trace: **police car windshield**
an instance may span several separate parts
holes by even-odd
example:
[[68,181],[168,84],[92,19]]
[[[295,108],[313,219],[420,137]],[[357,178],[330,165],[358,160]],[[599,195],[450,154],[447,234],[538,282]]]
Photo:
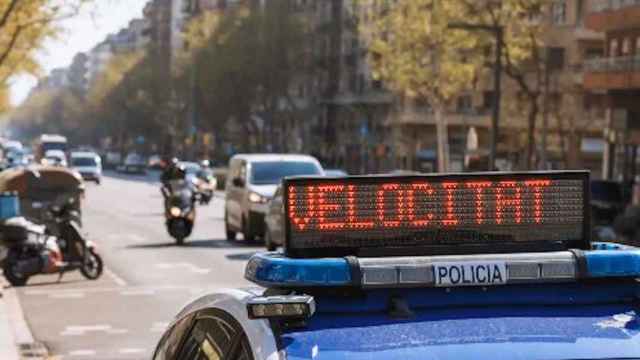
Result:
[[320,170],[317,165],[311,162],[297,161],[274,161],[270,162],[256,162],[251,165],[251,171],[250,182],[257,185],[278,184],[284,177],[306,175],[320,175]]

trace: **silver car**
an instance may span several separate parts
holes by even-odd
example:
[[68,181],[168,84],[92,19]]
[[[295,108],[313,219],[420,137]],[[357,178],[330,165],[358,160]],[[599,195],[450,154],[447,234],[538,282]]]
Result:
[[281,184],[277,189],[273,198],[269,203],[269,208],[265,220],[266,225],[265,236],[265,247],[270,251],[275,251],[280,246],[284,246],[284,214],[283,191]]
[[231,157],[225,190],[226,194],[224,219],[227,239],[231,241],[235,240],[237,233],[243,233],[245,241],[254,241],[256,237],[269,237],[265,229],[265,217],[269,208],[269,204],[276,192],[278,186],[283,178],[290,176],[314,175],[323,176],[323,170],[318,160],[313,157],[305,155],[281,154],[241,154]]

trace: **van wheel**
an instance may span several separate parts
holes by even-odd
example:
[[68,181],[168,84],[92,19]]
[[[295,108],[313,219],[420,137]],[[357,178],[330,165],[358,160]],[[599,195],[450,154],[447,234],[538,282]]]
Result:
[[231,229],[227,219],[227,215],[225,211],[225,225],[226,239],[229,241],[235,241],[236,239],[236,232],[231,230],[229,229]]
[[265,235],[265,245],[267,250],[270,251],[275,251],[277,250],[277,246],[272,242],[272,237],[270,231],[267,229],[266,228]]
[[249,242],[250,243],[255,241],[255,235],[251,233],[250,229],[249,228],[248,223],[244,217],[243,216],[242,223],[243,234],[245,242]]

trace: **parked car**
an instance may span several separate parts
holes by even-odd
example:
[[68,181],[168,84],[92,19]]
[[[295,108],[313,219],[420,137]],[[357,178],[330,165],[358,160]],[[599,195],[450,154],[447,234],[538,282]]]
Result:
[[269,207],[268,203],[273,198],[277,188],[283,178],[290,176],[309,175],[323,176],[324,172],[318,160],[313,157],[305,155],[281,154],[239,154],[231,158],[229,165],[229,172],[227,177],[225,207],[225,223],[227,240],[235,240],[237,233],[243,233],[245,241],[253,241],[257,237],[265,237],[265,217]]
[[93,181],[100,185],[101,181],[102,171],[101,159],[96,153],[92,152],[75,152],[71,154],[71,167],[75,170],[79,172],[84,180]]
[[129,153],[126,157],[124,163],[121,165],[120,170],[125,173],[146,174],[147,165],[143,157],[136,153]]
[[273,198],[269,203],[268,211],[265,217],[266,230],[265,233],[265,246],[268,251],[275,251],[280,246],[284,246],[284,239],[285,235],[284,230],[284,212],[283,193],[282,186],[279,185]]
[[104,161],[103,162],[104,168],[111,169],[116,169],[120,166],[122,162],[122,158],[120,153],[118,152],[107,152],[104,157]]

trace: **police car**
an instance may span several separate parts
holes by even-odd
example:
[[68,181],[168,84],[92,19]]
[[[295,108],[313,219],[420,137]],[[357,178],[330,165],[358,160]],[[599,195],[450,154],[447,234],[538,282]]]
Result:
[[283,253],[258,253],[248,261],[245,277],[260,287],[222,291],[199,298],[185,307],[162,337],[153,359],[423,359],[640,359],[640,319],[638,315],[640,251],[624,245],[590,242],[589,173],[575,172],[496,173],[423,176],[320,178],[297,178],[284,180],[286,236]]

